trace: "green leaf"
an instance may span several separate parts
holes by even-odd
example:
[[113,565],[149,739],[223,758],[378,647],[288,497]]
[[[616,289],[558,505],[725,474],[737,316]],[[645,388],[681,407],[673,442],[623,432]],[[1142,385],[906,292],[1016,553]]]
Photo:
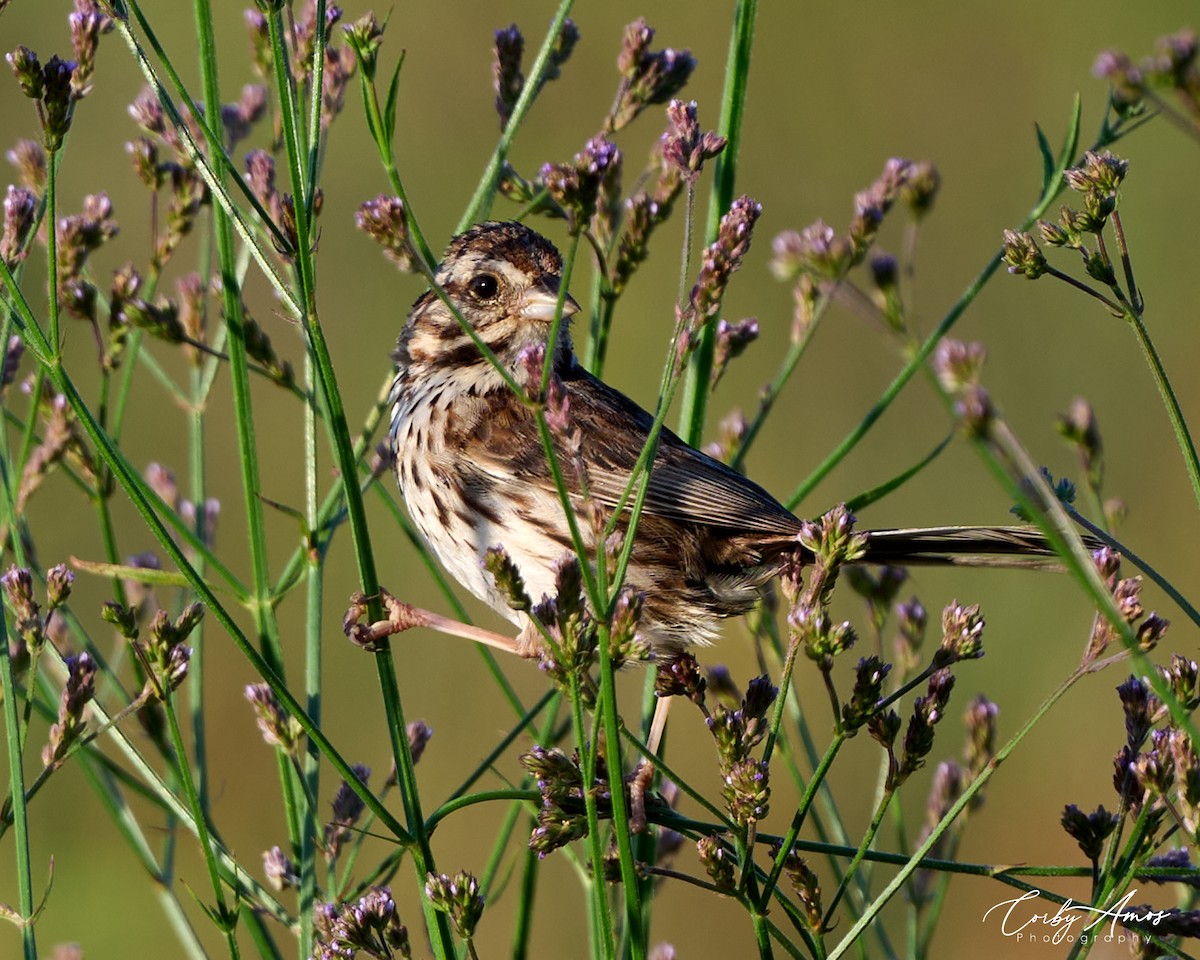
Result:
[[360,70],[360,90],[363,100],[363,115],[366,120],[372,140],[378,145],[381,141],[380,132],[376,128],[374,117],[371,107],[371,81]]
[[395,120],[397,105],[398,85],[399,75],[405,59],[406,51],[402,51],[390,80],[383,115],[383,119],[386,135],[386,143],[390,145],[395,129]]
[[1043,183],[1042,187],[1043,195],[1050,190],[1055,179],[1055,173],[1057,164],[1049,140],[1039,124],[1034,124],[1039,148],[1043,163]]
[[1068,131],[1059,160],[1058,167],[1060,172],[1071,166],[1074,161],[1078,147],[1081,121],[1082,101],[1080,96],[1077,92],[1074,100],[1071,120]]
[[[191,586],[191,582],[183,573],[172,571],[95,561],[89,561],[70,555],[69,560],[70,566],[82,572],[96,575],[108,579],[117,578],[154,586],[167,586],[185,588]],[[209,588],[215,591],[223,589],[217,585],[210,583]]]

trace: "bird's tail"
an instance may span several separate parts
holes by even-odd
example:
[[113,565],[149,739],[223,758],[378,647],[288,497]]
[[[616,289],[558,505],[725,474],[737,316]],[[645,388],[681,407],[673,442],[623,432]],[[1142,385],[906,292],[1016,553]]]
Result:
[[[900,565],[951,565],[1061,570],[1063,565],[1044,534],[1035,528],[1018,526],[949,526],[939,527],[869,530],[866,555],[858,562]],[[1090,551],[1102,546],[1099,540],[1085,535],[1084,544]]]

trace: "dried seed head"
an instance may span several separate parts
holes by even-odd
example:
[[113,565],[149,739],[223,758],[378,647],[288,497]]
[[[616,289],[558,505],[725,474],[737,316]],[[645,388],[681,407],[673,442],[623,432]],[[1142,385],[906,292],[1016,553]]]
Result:
[[254,710],[258,727],[268,745],[279,747],[290,755],[295,755],[302,732],[299,722],[284,710],[273,690],[265,683],[257,683],[246,686],[245,695]]
[[922,766],[933,745],[935,726],[943,717],[955,679],[948,669],[940,669],[930,677],[926,695],[916,699],[905,735],[903,747],[903,755],[897,775],[897,783],[901,783]]
[[770,789],[769,784],[769,767],[767,762],[747,758],[734,764],[724,776],[723,794],[728,810],[735,821],[742,826],[765,819],[769,812]]
[[425,895],[434,909],[448,914],[459,936],[468,942],[472,939],[484,907],[484,899],[480,891],[478,882],[472,874],[464,871],[456,874],[452,878],[444,874],[428,873],[425,888]]
[[673,659],[658,662],[655,681],[655,692],[658,697],[682,695],[699,705],[703,705],[707,682],[701,674],[695,657],[689,653],[683,652]]
[[381,194],[373,200],[365,202],[360,206],[356,214],[356,226],[383,247],[385,256],[405,272],[413,272],[416,268],[416,254],[412,245],[404,204],[399,198]]
[[694,333],[717,313],[732,275],[740,266],[751,244],[754,226],[762,211],[762,205],[745,195],[735,200],[728,211],[721,218],[716,239],[704,250],[702,266],[697,280],[690,293],[684,316],[689,328]]
[[982,639],[985,622],[979,611],[979,605],[963,605],[954,600],[944,609],[942,617],[943,639],[939,650],[935,657],[935,663],[940,666],[946,666],[967,659],[975,659],[983,656]]
[[1086,814],[1073,804],[1069,804],[1064,808],[1061,818],[1062,827],[1078,844],[1085,856],[1094,861],[1100,857],[1105,839],[1110,835],[1119,823],[1118,814],[1108,812],[1101,804],[1093,813]]
[[29,189],[9,185],[3,205],[3,226],[0,232],[0,257],[11,271],[25,259],[36,213],[37,203],[35,195]]
[[679,51],[669,48],[659,51],[651,51],[649,47],[655,32],[642,18],[626,26],[617,65],[622,77],[613,111],[606,121],[606,127],[612,133],[626,126],[649,105],[666,102],[683,88],[697,64],[687,49]]
[[483,563],[484,569],[493,576],[497,589],[513,609],[527,611],[531,608],[531,601],[526,591],[524,581],[518,569],[505,549],[499,545],[485,549]]
[[781,232],[773,241],[773,256],[769,267],[778,280],[794,282],[805,275],[818,280],[837,280],[848,270],[852,262],[853,252],[850,241],[840,236],[821,218],[799,232],[792,230]]
[[610,173],[610,168],[619,168],[622,159],[619,149],[602,134],[589,140],[582,151],[574,157],[572,163],[548,163],[542,167],[539,178],[553,200],[566,214],[572,233],[578,233],[585,229],[597,211],[602,185]]
[[501,131],[506,127],[524,86],[525,79],[521,69],[525,39],[515,23],[508,27],[496,30],[494,36],[492,75],[496,109],[499,116]]
[[1047,264],[1045,258],[1037,244],[1029,233],[1010,230],[1005,230],[1003,260],[1008,266],[1008,272],[1018,275],[1022,275],[1032,280],[1037,279],[1046,272]]
[[422,720],[416,720],[407,724],[406,731],[411,756],[414,764],[419,762],[429,741],[433,735],[433,730]]
[[[327,862],[333,862],[338,856],[346,840],[350,834],[350,829],[357,821],[365,808],[364,802],[347,781],[342,781],[332,801],[332,818],[325,826],[324,837],[324,854]],[[366,785],[371,772],[368,766],[357,764],[352,767],[353,774],[361,784]]]
[[377,20],[373,12],[369,12],[351,24],[344,25],[342,29],[347,43],[357,56],[359,64],[368,80],[375,77],[378,51],[382,43],[384,30]]
[[36,53],[24,45],[20,43],[15,49],[6,55],[6,59],[10,66],[24,95],[29,99],[40,100],[43,94],[43,87],[44,77],[42,67]]
[[35,141],[21,138],[5,156],[17,170],[21,185],[39,195],[45,190],[47,171],[45,150]]
[[83,712],[87,704],[94,697],[94,679],[97,667],[90,654],[85,651],[64,660],[69,674],[60,699],[57,722],[51,726],[48,741],[41,754],[45,767],[55,767],[60,765],[73,744],[81,738],[85,727]]
[[360,951],[370,956],[381,956],[411,960],[411,950],[408,931],[401,921],[388,887],[371,887],[357,902],[338,905],[331,903],[317,903],[314,909],[314,960],[341,960],[358,955]]
[[940,175],[934,165],[926,161],[913,163],[908,169],[906,178],[900,190],[900,196],[909,207],[915,219],[920,220],[931,210],[940,187]]
[[856,669],[856,676],[850,700],[842,706],[842,720],[848,732],[853,733],[870,719],[882,697],[884,682],[892,666],[873,655],[860,659]]
[[727,139],[713,132],[702,132],[697,117],[697,105],[695,101],[685,102],[678,100],[671,100],[667,108],[668,128],[661,138],[661,149],[663,160],[678,170],[685,182],[693,186],[700,174],[704,161],[716,157],[725,147]]
[[46,573],[47,607],[48,611],[52,611],[63,605],[70,596],[75,578],[75,574],[64,564],[60,563],[50,568]]
[[1131,675],[1129,678],[1116,688],[1122,705],[1128,746],[1134,752],[1140,750],[1150,732],[1158,702],[1145,682]]
[[964,718],[967,730],[967,739],[964,757],[968,773],[973,777],[979,776],[991,762],[995,755],[995,745],[996,727],[999,710],[998,705],[980,693],[969,705]]
[[100,35],[111,31],[114,25],[113,20],[105,14],[93,0],[75,0],[76,11],[67,17],[71,31],[73,48],[77,65],[72,80],[72,88],[75,99],[81,99],[91,91],[91,79],[94,72],[96,54]]
[[735,883],[735,866],[733,853],[716,836],[706,836],[697,841],[697,852],[702,863],[717,889],[724,892],[733,891]]
[[73,103],[77,99],[74,82],[77,64],[73,61],[63,61],[55,54],[43,67],[42,108],[41,112],[45,146],[52,152],[60,147],[71,124]]

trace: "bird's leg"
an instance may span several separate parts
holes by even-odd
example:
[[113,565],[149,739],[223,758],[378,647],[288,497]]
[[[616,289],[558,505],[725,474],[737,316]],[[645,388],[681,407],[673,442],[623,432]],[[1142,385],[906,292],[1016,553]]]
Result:
[[[654,764],[645,756],[640,762],[630,782],[631,809],[630,818],[630,830],[635,833],[643,833],[648,826],[645,811],[645,794],[651,784],[655,771]],[[649,753],[657,756],[673,697],[669,696],[659,696],[656,702],[646,746]]]
[[525,657],[531,656],[529,645],[525,640],[525,630],[515,637],[510,637],[431,612],[410,607],[422,620],[412,625],[427,627],[441,633],[466,639],[515,655]]
[[366,599],[359,593],[353,597],[343,623],[344,632],[354,642],[369,649],[379,644],[387,637],[415,627],[426,627],[445,634],[461,637],[500,650],[523,657],[537,656],[535,645],[530,643],[525,630],[515,637],[509,637],[446,617],[399,601],[385,590],[381,590],[381,599],[387,615],[386,620],[365,624],[358,622],[366,613]]

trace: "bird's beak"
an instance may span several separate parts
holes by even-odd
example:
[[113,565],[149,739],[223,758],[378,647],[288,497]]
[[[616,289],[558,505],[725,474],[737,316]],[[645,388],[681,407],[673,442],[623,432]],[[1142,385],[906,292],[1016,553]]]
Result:
[[[557,283],[550,283],[543,281],[527,291],[523,298],[520,311],[523,318],[530,320],[550,323],[554,320],[558,306],[559,291]],[[580,307],[570,294],[564,294],[562,306],[562,318],[568,318],[580,311]]]

